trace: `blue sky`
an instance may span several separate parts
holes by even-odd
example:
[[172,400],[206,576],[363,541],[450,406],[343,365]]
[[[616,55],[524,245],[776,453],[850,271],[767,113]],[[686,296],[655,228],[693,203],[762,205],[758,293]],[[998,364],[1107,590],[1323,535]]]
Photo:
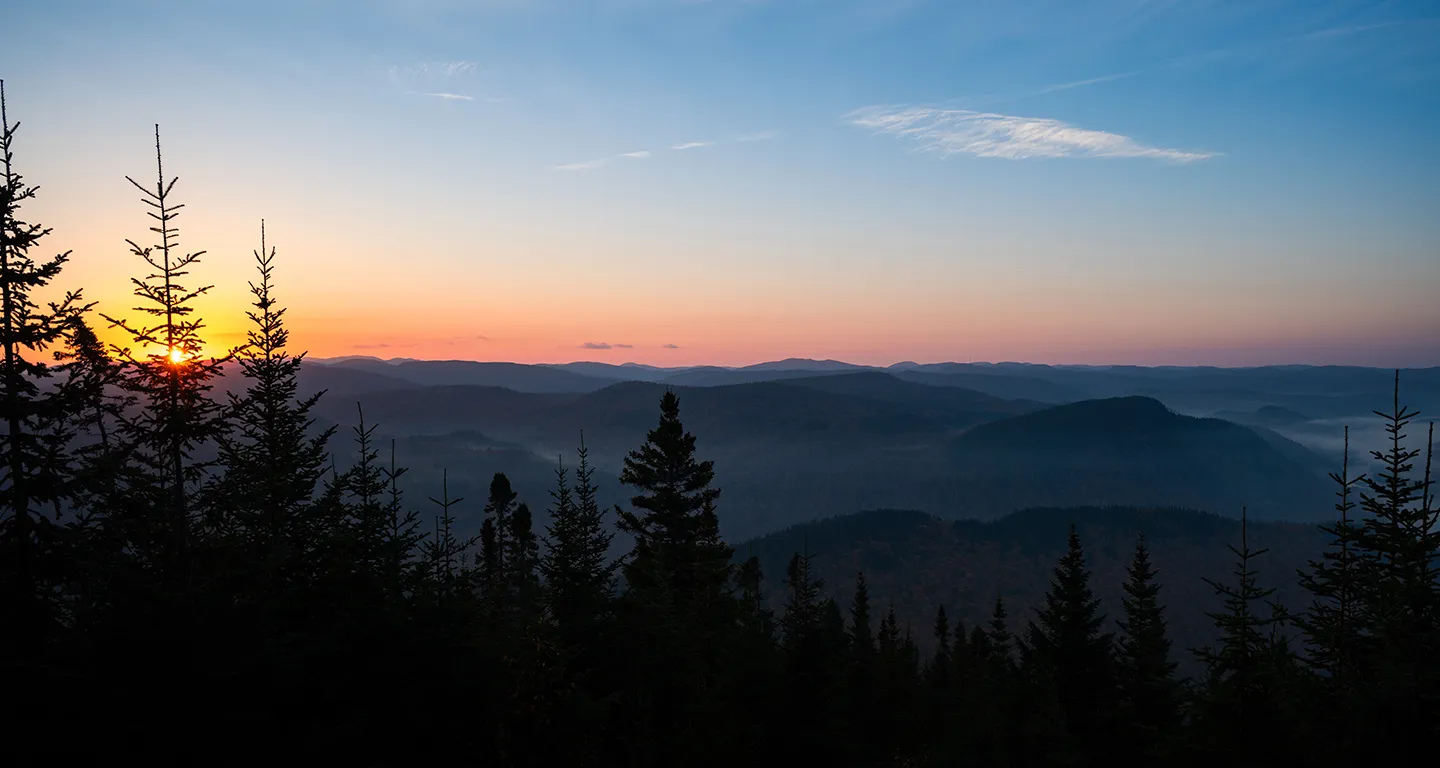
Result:
[[500,0],[77,3],[54,0],[8,9],[0,70],[23,130],[21,169],[44,188],[35,216],[55,228],[54,245],[76,250],[73,274],[104,307],[124,303],[125,239],[144,229],[122,176],[147,173],[149,133],[158,121],[189,206],[189,237],[209,251],[206,278],[219,284],[209,316],[217,337],[238,334],[248,256],[262,216],[279,246],[299,343],[322,355],[368,351],[413,357],[738,363],[795,355],[890,363],[900,359],[1233,364],[1320,362],[1440,365],[1440,141],[1440,8],[1422,2],[1143,0],[970,2],[926,0]]

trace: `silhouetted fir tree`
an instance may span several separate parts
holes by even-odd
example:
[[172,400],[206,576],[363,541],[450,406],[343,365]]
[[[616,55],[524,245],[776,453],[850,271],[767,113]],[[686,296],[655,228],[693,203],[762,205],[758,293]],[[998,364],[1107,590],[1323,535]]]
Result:
[[619,529],[634,537],[633,549],[621,566],[627,589],[621,599],[626,611],[626,638],[638,685],[636,706],[647,753],[630,758],[645,763],[698,761],[706,764],[721,761],[728,747],[709,711],[719,699],[714,693],[723,684],[721,662],[726,636],[733,630],[734,599],[729,589],[732,549],[720,539],[715,504],[720,489],[711,487],[714,475],[713,463],[695,459],[695,437],[685,431],[679,417],[679,400],[672,391],[662,396],[660,423],[648,433],[646,443],[626,456],[620,481],[640,491],[630,499],[634,511],[617,509]]
[[1242,510],[1240,547],[1228,546],[1236,560],[1233,585],[1204,579],[1223,599],[1223,612],[1209,614],[1221,635],[1216,646],[1198,649],[1195,654],[1206,666],[1200,707],[1195,713],[1195,747],[1208,759],[1275,761],[1290,753],[1292,742],[1283,691],[1270,629],[1277,617],[1274,611],[1260,611],[1275,589],[1259,587],[1253,560],[1269,550],[1248,548],[1248,514]]
[[1078,534],[1072,523],[1068,538],[1068,550],[1056,567],[1044,604],[1027,632],[1035,679],[1049,688],[1059,705],[1068,736],[1083,763],[1089,764],[1099,760],[1111,734],[1115,701],[1115,677],[1111,662],[1113,650],[1112,636],[1100,631],[1105,618],[1089,584],[1089,574]]
[[763,587],[764,577],[759,558],[751,555],[735,571],[738,634],[734,646],[732,660],[728,665],[732,671],[735,696],[729,705],[737,710],[736,738],[741,746],[741,753],[750,756],[769,754],[771,749],[769,736],[785,711],[778,697],[783,669],[777,650],[776,621],[773,611],[767,606]]
[[514,529],[513,520],[518,496],[514,491],[508,478],[504,473],[496,473],[491,480],[487,501],[483,511],[482,538],[483,573],[487,604],[492,612],[491,621],[508,621],[507,617],[514,609],[510,591],[513,581],[510,575],[508,558],[513,549],[509,539]]
[[1424,475],[1416,480],[1414,463],[1423,451],[1406,446],[1406,429],[1418,414],[1400,404],[1398,370],[1391,412],[1375,412],[1385,420],[1388,449],[1370,453],[1381,466],[1378,472],[1362,480],[1361,507],[1365,515],[1357,538],[1360,551],[1357,573],[1361,593],[1362,621],[1374,644],[1365,657],[1371,662],[1367,680],[1367,719],[1379,729],[1380,741],[1402,754],[1410,746],[1419,747],[1422,739],[1431,736],[1440,718],[1440,668],[1434,661],[1440,650],[1440,527],[1430,495],[1429,451]]
[[942,691],[949,687],[953,662],[950,624],[942,604],[937,610],[933,626],[933,634],[935,642],[935,650],[926,670],[932,688]]
[[1123,730],[1117,734],[1117,744],[1138,763],[1158,764],[1167,753],[1180,722],[1181,690],[1175,677],[1176,663],[1170,660],[1171,646],[1159,597],[1159,585],[1142,535],[1137,542],[1121,601],[1125,615],[1118,623],[1122,634],[1118,641],[1117,669],[1121,704],[1120,720]]
[[614,567],[608,555],[613,537],[605,525],[604,510],[598,505],[591,467],[582,435],[575,477],[576,485],[573,492],[567,481],[568,470],[561,466],[556,469],[556,488],[551,491],[552,504],[544,554],[540,566],[545,582],[550,615],[562,644],[573,652],[595,637],[609,613],[614,590]]
[[127,239],[132,252],[152,271],[144,277],[131,279],[145,322],[135,322],[101,313],[111,326],[125,331],[140,348],[113,347],[126,373],[123,385],[138,398],[140,408],[121,422],[120,431],[134,450],[140,472],[129,491],[156,511],[128,523],[132,548],[155,574],[167,582],[162,591],[176,596],[193,589],[195,559],[190,550],[199,525],[213,525],[205,499],[196,499],[196,494],[208,488],[214,462],[201,457],[200,449],[209,449],[226,429],[223,407],[209,395],[230,355],[221,358],[203,357],[202,321],[194,318],[194,301],[209,292],[211,285],[189,290],[181,282],[206,252],[180,252],[175,222],[183,206],[172,201],[176,178],[165,180],[158,125],[155,130],[157,174],[153,189],[126,177],[143,194],[158,242],[146,247]]
[[539,620],[542,607],[540,596],[539,563],[540,559],[538,540],[533,529],[533,516],[527,504],[522,502],[518,504],[510,518],[510,533],[504,538],[508,549],[504,556],[510,581],[509,598],[518,615],[527,623],[533,623]]
[[467,556],[473,540],[459,538],[454,531],[456,521],[452,509],[462,502],[463,498],[450,498],[448,491],[448,469],[442,471],[442,489],[440,498],[430,497],[430,501],[439,508],[439,513],[434,518],[434,530],[423,546],[422,557],[426,564],[426,577],[437,610],[444,611],[458,607],[457,603],[466,604],[471,585]]
[[16,647],[3,654],[8,662],[26,658],[45,639],[61,629],[55,590],[62,573],[56,572],[60,531],[49,517],[56,516],[67,495],[72,467],[69,453],[72,431],[65,398],[46,384],[53,372],[40,358],[48,348],[61,342],[69,328],[86,310],[79,292],[66,292],[56,301],[42,305],[35,293],[44,292],[68,262],[69,252],[38,262],[30,253],[51,230],[20,219],[20,206],[36,197],[37,189],[26,184],[14,164],[13,144],[19,125],[9,123],[3,84],[0,80],[0,158],[4,174],[0,189],[0,339],[4,356],[0,363],[0,423],[5,428],[0,498],[0,613],[15,623],[12,631],[0,632],[0,650],[13,643]]
[[275,249],[267,248],[262,220],[260,249],[254,252],[259,280],[250,284],[254,309],[247,314],[253,326],[248,333],[248,345],[238,354],[239,367],[249,383],[243,394],[230,393],[229,416],[232,429],[219,438],[220,462],[226,468],[219,502],[228,517],[227,522],[245,550],[245,560],[257,582],[254,596],[274,609],[276,600],[289,601],[291,592],[311,586],[317,547],[340,533],[339,520],[324,514],[328,507],[314,503],[326,466],[327,443],[336,430],[332,427],[311,436],[314,419],[310,413],[322,394],[299,398],[297,377],[305,355],[291,356],[286,349],[289,337],[284,321],[285,312],[272,295]]

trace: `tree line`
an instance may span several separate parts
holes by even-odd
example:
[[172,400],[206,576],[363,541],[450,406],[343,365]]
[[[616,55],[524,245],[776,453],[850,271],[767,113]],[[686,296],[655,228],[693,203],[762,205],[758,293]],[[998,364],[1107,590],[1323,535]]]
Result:
[[[902,626],[858,577],[849,606],[824,598],[806,551],[795,554],[784,574],[768,575],[721,540],[714,464],[700,459],[673,392],[662,396],[656,426],[626,459],[619,479],[632,493],[627,506],[601,507],[582,438],[573,466],[558,466],[548,500],[520,500],[503,473],[493,476],[478,536],[461,535],[452,499],[446,482],[417,500],[397,461],[359,411],[347,436],[316,428],[310,413],[321,395],[300,398],[296,379],[305,355],[292,355],[275,281],[276,253],[261,229],[247,343],[218,357],[206,355],[193,274],[205,253],[180,247],[175,179],[165,174],[157,126],[154,180],[130,181],[146,205],[149,235],[128,243],[137,268],[134,317],[97,314],[80,292],[57,284],[69,256],[36,257],[49,229],[23,221],[21,207],[37,195],[14,166],[14,138],[0,82],[0,319],[4,473],[0,481],[0,653],[7,752],[26,762],[85,755],[232,765],[262,757],[385,766],[440,760],[489,765],[723,766],[765,763],[874,766],[1008,766],[1341,764],[1432,750],[1440,731],[1440,541],[1429,454],[1406,446],[1412,411],[1393,402],[1378,474],[1351,476],[1348,464],[1337,474],[1333,546],[1297,576],[1313,599],[1307,606],[1279,606],[1262,578],[1263,556],[1242,537],[1232,548],[1235,572],[1211,583],[1225,605],[1213,618],[1219,641],[1198,650],[1171,647],[1155,563],[1137,540],[1114,635],[1092,590],[1082,543],[1073,528],[1042,608],[1031,618],[1010,616],[997,598],[990,621],[968,628],[937,606],[932,627]],[[220,398],[214,384],[226,365],[238,365],[246,388]],[[1205,673],[1185,680],[1175,673],[1177,654],[1196,653]],[[357,461],[338,468],[329,447],[334,439],[353,440]],[[95,322],[121,331],[130,344],[101,344]],[[609,556],[615,530],[634,540],[619,560]],[[530,503],[545,504],[551,523],[538,531]]]

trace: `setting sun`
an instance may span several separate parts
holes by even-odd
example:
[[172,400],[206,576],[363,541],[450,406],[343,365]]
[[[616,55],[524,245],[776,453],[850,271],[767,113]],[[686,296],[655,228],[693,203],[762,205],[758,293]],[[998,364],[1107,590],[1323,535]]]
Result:
[[184,362],[186,358],[185,352],[178,348],[172,348],[169,353],[168,357],[172,364],[180,364]]

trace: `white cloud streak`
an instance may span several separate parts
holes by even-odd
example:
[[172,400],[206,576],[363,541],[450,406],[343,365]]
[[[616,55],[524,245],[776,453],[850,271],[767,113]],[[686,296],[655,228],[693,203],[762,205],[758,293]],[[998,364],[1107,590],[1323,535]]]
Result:
[[445,100],[462,101],[474,101],[474,97],[466,95],[443,92],[426,92],[422,95],[438,98]]
[[600,158],[587,161],[553,166],[555,170],[566,171],[581,171],[597,169],[605,165],[609,162],[609,158]]
[[1151,147],[1124,135],[1073,126],[1055,119],[1012,116],[992,113],[911,106],[870,106],[845,115],[846,123],[880,134],[915,141],[922,150],[942,155],[967,154],[982,157],[1013,159],[1076,157],[1109,158],[1147,158],[1179,163],[1186,163],[1214,157],[1217,153]]
[[624,153],[620,157],[636,159],[645,159],[651,157],[651,152],[644,150],[632,152]]
[[670,149],[678,151],[711,146],[714,142],[706,141],[694,141],[673,145]]

